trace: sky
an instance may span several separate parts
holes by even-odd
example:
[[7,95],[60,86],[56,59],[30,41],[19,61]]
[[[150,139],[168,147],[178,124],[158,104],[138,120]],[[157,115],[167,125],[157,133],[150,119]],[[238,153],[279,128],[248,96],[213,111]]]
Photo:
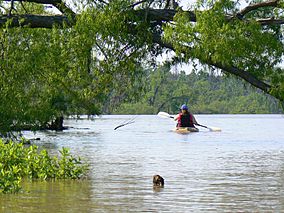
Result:
[[190,5],[194,4],[196,1],[197,0],[180,0],[180,5],[184,10],[188,9]]

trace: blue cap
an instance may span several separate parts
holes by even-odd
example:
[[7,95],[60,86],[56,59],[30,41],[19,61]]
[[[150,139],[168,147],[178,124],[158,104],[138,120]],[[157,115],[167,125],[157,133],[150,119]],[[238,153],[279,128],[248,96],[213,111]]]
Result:
[[183,110],[188,110],[188,106],[184,104],[183,104],[180,109]]

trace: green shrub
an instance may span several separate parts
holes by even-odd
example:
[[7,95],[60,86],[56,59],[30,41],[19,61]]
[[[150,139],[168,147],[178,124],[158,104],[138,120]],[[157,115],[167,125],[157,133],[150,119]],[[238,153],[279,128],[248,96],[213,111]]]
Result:
[[24,146],[23,143],[18,143],[11,141],[5,144],[1,138],[0,140],[0,192],[4,193],[13,192],[17,192],[21,190],[21,182],[22,178],[33,179],[45,180],[52,179],[78,179],[84,175],[87,170],[87,166],[81,163],[80,158],[74,158],[66,147],[59,151],[60,155],[59,157],[51,157],[45,149],[39,152],[38,147],[34,145],[27,147]]

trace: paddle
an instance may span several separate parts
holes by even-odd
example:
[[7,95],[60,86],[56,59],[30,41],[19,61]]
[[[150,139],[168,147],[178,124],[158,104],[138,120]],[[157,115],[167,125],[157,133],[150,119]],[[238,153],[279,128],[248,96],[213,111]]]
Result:
[[[165,112],[160,112],[157,114],[159,117],[166,118],[172,118],[173,120],[174,117]],[[209,127],[199,124],[196,123],[195,125],[203,127],[209,129],[211,131],[221,131],[221,129],[217,127]]]
[[196,123],[195,125],[203,127],[209,129],[211,131],[221,131],[221,128],[217,127],[209,127]]
[[169,114],[165,112],[159,112],[158,115],[159,117],[168,118],[172,118],[173,120],[174,116],[172,116]]
[[127,125],[135,122],[136,121],[129,121],[129,122],[119,125],[113,129],[115,130],[119,128]]
[[115,127],[114,130],[115,130],[121,127],[131,124],[135,122],[135,120],[134,122],[135,118],[137,118],[137,115],[133,117],[129,120]]

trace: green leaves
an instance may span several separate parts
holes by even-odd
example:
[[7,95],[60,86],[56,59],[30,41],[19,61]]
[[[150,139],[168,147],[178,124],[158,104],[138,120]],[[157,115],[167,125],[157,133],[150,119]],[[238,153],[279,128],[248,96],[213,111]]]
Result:
[[68,149],[64,148],[60,151],[60,157],[51,157],[46,150],[41,150],[40,153],[37,146],[26,147],[21,143],[15,143],[11,141],[5,143],[0,139],[0,192],[5,193],[13,192],[17,192],[21,190],[21,182],[22,178],[45,180],[54,179],[79,179],[86,173],[87,169],[86,165],[82,164],[80,158],[74,158],[70,153]]
[[[249,114],[260,113],[281,113],[280,103],[274,99],[253,88],[241,81],[230,76],[222,76],[211,73],[208,69],[197,72],[196,73],[192,72],[188,74],[184,72],[178,73],[170,73],[170,67],[164,66],[150,73],[147,80],[148,84],[146,92],[137,102],[128,102],[113,112],[124,114],[155,114],[160,111],[166,111],[172,113],[177,113],[179,108],[182,103],[187,103],[193,113],[200,114],[216,114],[245,113]],[[280,81],[278,78],[276,81]]]
[[[5,29],[0,29],[0,76],[0,100],[0,132],[4,135],[11,130],[20,130],[26,128],[34,130],[44,128],[47,123],[60,116],[73,114],[99,114],[108,101],[112,98],[126,99],[137,95],[144,84],[138,83],[144,71],[139,68],[143,62],[143,58],[148,54],[149,46],[144,42],[149,40],[148,24],[136,18],[133,13],[128,11],[129,1],[113,1],[102,9],[90,7],[76,17],[76,24],[71,28],[67,27],[47,29],[31,29],[27,28]],[[32,3],[29,8],[32,11],[37,11],[41,8],[35,8]],[[132,20],[137,20],[131,25]]]
[[[168,24],[165,28],[165,40],[172,43],[177,51],[179,57],[184,58],[186,61],[197,58],[202,64],[211,63],[216,63],[231,67],[237,67],[245,72],[249,72],[258,79],[271,83],[272,88],[276,87],[279,88],[278,83],[271,79],[280,74],[274,71],[282,60],[284,50],[283,39],[283,34],[278,27],[270,26],[262,27],[258,21],[259,18],[265,18],[273,16],[274,12],[276,16],[279,16],[279,12],[270,8],[260,8],[248,14],[242,18],[236,17],[237,5],[228,0],[222,0],[220,1],[202,1],[201,4],[197,4],[196,11],[196,22],[192,23],[186,13],[181,11],[177,13],[174,20],[174,24]],[[284,100],[282,94],[274,95],[275,88],[270,91],[274,96]]]

